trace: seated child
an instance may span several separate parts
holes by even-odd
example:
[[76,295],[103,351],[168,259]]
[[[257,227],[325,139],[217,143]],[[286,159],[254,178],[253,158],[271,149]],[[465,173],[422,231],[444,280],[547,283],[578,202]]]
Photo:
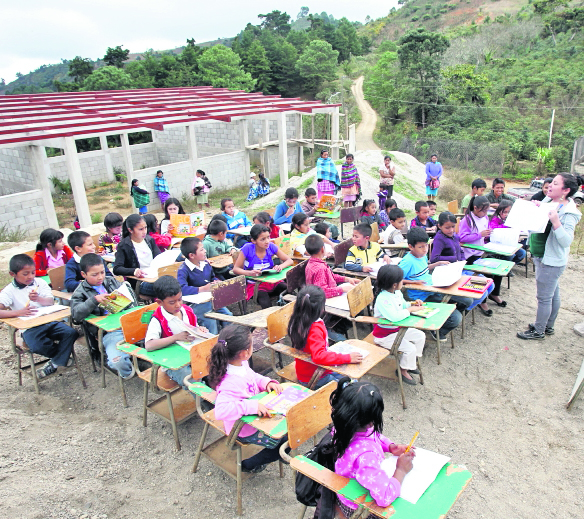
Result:
[[291,187],[285,191],[285,200],[281,201],[276,207],[274,217],[274,224],[281,225],[286,223],[290,224],[292,222],[292,218],[294,214],[303,212],[300,204],[298,201],[299,196],[298,192],[295,188]]
[[384,209],[379,211],[380,218],[384,223],[386,225],[386,229],[388,225],[389,227],[389,215],[390,211],[394,208],[397,208],[397,203],[392,199],[387,199],[385,202]]
[[[246,214],[236,209],[234,203],[231,198],[225,198],[221,200],[221,208],[223,216],[227,219],[227,224],[228,230],[244,227],[248,227],[252,225]],[[239,235],[237,236],[229,232],[226,236],[231,240],[237,248],[241,248],[244,244],[248,242],[247,237]]]
[[[362,354],[354,352],[347,354],[339,354],[328,350],[328,334],[323,318],[325,311],[326,296],[322,288],[308,284],[299,291],[291,318],[288,325],[288,333],[293,347],[310,354],[312,362],[295,359],[296,374],[300,383],[307,386],[317,368],[315,364],[324,365],[338,365],[362,362]],[[315,391],[329,382],[343,378],[340,374],[326,370],[314,387]]]
[[[177,279],[183,295],[192,295],[201,292],[209,292],[211,289],[211,284],[219,281],[215,275],[211,266],[206,260],[206,251],[201,240],[197,238],[188,237],[183,240],[181,244],[181,252],[185,258],[184,262],[179,268],[177,272]],[[216,335],[218,332],[218,322],[214,319],[205,317],[205,313],[213,312],[212,301],[199,304],[194,304],[193,309],[199,322],[208,329],[211,333]],[[214,311],[226,315],[232,315],[228,308],[222,307]]]
[[465,211],[469,204],[471,198],[478,196],[483,196],[485,190],[487,186],[486,182],[483,179],[479,178],[473,181],[471,185],[471,194],[467,194],[462,200],[460,209]]
[[[268,227],[257,224],[252,227],[250,233],[251,243],[246,243],[240,250],[239,255],[234,263],[233,272],[237,275],[241,275],[255,277],[261,276],[263,270],[272,270],[278,272],[287,267],[292,266],[293,262],[282,250],[270,241],[269,235],[270,231]],[[282,282],[277,283],[259,282],[257,300],[259,305],[263,308],[267,308],[271,306],[270,295],[277,297],[286,290],[286,284]],[[248,301],[253,295],[256,281],[247,280],[247,297]],[[274,265],[273,256],[277,255],[281,262],[279,265]]]
[[360,223],[354,227],[352,236],[353,246],[349,249],[344,267],[348,270],[359,272],[370,272],[374,269],[370,265],[379,261],[390,262],[390,257],[383,251],[378,243],[374,243],[370,241],[372,230],[369,224]]
[[436,221],[434,218],[435,215],[437,210],[437,206],[436,202],[432,200],[428,200],[427,202],[429,209],[429,215],[430,219],[436,223]]
[[[242,416],[255,414],[267,417],[271,415],[266,407],[257,400],[250,400],[251,397],[263,391],[281,393],[283,389],[278,382],[258,374],[251,369],[248,362],[254,352],[250,329],[242,325],[229,325],[222,330],[208,360],[209,366],[208,384],[217,392],[214,412],[216,420],[222,420],[226,434],[230,433],[234,425]],[[260,432],[251,425],[245,424],[238,435],[239,442],[261,446],[265,448],[253,456],[242,461],[242,472],[260,472],[265,469],[267,464],[280,459],[279,448],[287,439],[287,435],[279,439],[274,439]]]
[[[307,237],[317,233],[309,227],[309,217],[303,213],[296,213],[292,219],[292,231],[290,235],[290,239],[291,249],[295,252],[297,252],[302,255],[306,256],[306,248],[304,243]],[[333,250],[333,242],[328,239],[329,238],[324,237],[326,258],[334,255]]]
[[274,239],[279,237],[279,226],[275,225],[272,218],[269,213],[265,212],[261,212],[253,217],[253,224],[260,224],[270,228],[270,239]]
[[[112,277],[106,275],[102,258],[98,254],[88,253],[81,258],[80,269],[84,279],[75,290],[71,298],[71,314],[73,321],[83,324],[86,334],[90,335],[97,342],[98,328],[84,321],[90,314],[99,315],[106,315],[107,311],[98,305],[106,300],[108,294],[113,292],[123,284]],[[124,339],[122,329],[109,332],[105,332],[102,339],[108,365],[112,369],[116,370],[123,379],[131,379],[135,374],[135,369],[128,354],[118,350],[116,344]],[[133,291],[126,285],[133,299],[132,304],[128,308],[138,305]]]
[[315,213],[318,206],[317,191],[313,188],[308,188],[305,192],[305,199],[301,206],[302,212],[309,217],[313,217]]
[[[145,350],[150,351],[155,351],[180,341],[191,341],[193,337],[178,324],[179,320],[194,327],[198,326],[197,319],[191,307],[183,303],[180,284],[174,277],[167,275],[159,278],[153,285],[156,301],[160,306],[155,310],[149,323],[145,338]],[[166,372],[169,377],[184,388],[184,378],[192,373],[190,364],[175,370],[167,369]],[[200,326],[200,331],[207,332],[206,327]]]
[[[403,234],[403,232],[406,228],[406,219],[405,214],[401,209],[395,208],[390,211],[389,218],[390,224],[386,230],[380,235],[380,243],[389,244],[396,244],[403,243],[406,239]],[[399,256],[399,249],[390,251],[391,256]]]
[[492,189],[490,193],[486,197],[490,203],[490,207],[496,209],[503,200],[507,200],[513,203],[516,199],[514,197],[505,193],[505,181],[501,178],[495,178],[492,183]]
[[437,227],[436,223],[430,216],[430,209],[427,201],[419,201],[415,203],[415,211],[417,216],[411,221],[410,228],[419,227],[427,231],[436,231]]
[[106,233],[100,234],[98,242],[98,253],[103,254],[114,254],[117,246],[121,239],[123,221],[123,217],[119,213],[111,212],[106,215],[103,222],[106,229]]
[[159,234],[158,223],[156,217],[152,214],[147,214],[143,216],[147,226],[147,235],[153,238],[160,251],[165,251],[170,247],[172,238],[167,234]]
[[[398,265],[384,265],[378,270],[376,289],[377,294],[374,307],[374,316],[394,322],[398,322],[409,317],[412,311],[420,308],[424,304],[420,299],[413,302],[406,302],[401,291],[403,284],[403,271]],[[410,327],[406,332],[397,350],[402,354],[400,360],[400,366],[403,382],[412,385],[416,385],[416,381],[412,378],[411,374],[419,374],[417,367],[417,357],[422,357],[425,341],[425,332]],[[399,332],[399,327],[375,324],[373,329],[374,343],[391,351],[395,340]]]
[[378,231],[380,232],[384,230],[386,225],[381,219],[377,211],[377,207],[375,201],[370,199],[366,199],[363,203],[361,210],[361,223],[364,223],[370,225],[374,223],[378,223]]
[[170,214],[186,214],[179,200],[175,198],[168,198],[164,204],[164,210],[165,216],[160,224],[160,230],[161,234],[167,234],[172,237],[170,233],[175,227],[170,223]]
[[[409,284],[432,285],[432,278],[429,271],[440,265],[445,265],[449,263],[448,261],[441,261],[428,265],[427,255],[429,237],[423,228],[412,228],[408,233],[408,245],[410,252],[405,255],[400,262],[399,267],[404,271],[404,278]],[[408,289],[407,292],[409,300],[419,300],[429,302],[441,302],[443,298],[442,294],[434,293],[412,289]],[[461,323],[462,316],[458,308],[450,316],[439,331],[439,339],[445,341],[447,334]],[[472,299],[458,296],[453,296],[450,301],[460,304],[463,309],[468,308],[472,303]]]
[[[496,209],[489,222],[489,229],[504,228],[510,228],[505,223],[513,204],[507,200],[503,200]],[[521,247],[513,256],[500,256],[506,259],[505,260],[513,262],[517,264],[522,262],[526,255],[526,251]],[[508,274],[511,275],[512,271]]]
[[[399,496],[404,477],[414,467],[412,462],[415,455],[415,446],[406,453],[407,445],[397,445],[382,435],[384,403],[382,395],[378,387],[369,382],[352,380],[347,376],[339,380],[337,388],[331,395],[334,455],[335,459],[335,473],[345,477],[355,479],[367,489],[378,506],[387,507]],[[385,452],[398,457],[395,472],[391,478],[381,467],[381,463],[385,458]],[[350,517],[356,512],[357,505],[337,494],[339,505],[345,517]]]
[[[80,266],[81,258],[86,254],[91,253],[95,253],[95,245],[92,237],[86,231],[74,231],[69,235],[67,239],[69,246],[74,252],[73,257],[66,263],[64,283],[66,291],[71,293],[75,291],[80,282],[84,279]],[[106,276],[112,276],[104,260],[102,259]]]
[[[238,251],[233,245],[231,241],[226,238],[227,227],[226,223],[218,219],[215,219],[210,222],[207,229],[207,233],[202,243],[206,253],[206,257],[209,258],[225,254],[233,254]],[[223,280],[233,277],[229,273],[233,265],[228,265],[228,266],[217,268],[213,267],[213,271],[218,279]]]
[[34,257],[34,262],[36,266],[36,277],[47,276],[49,269],[56,268],[65,265],[69,259],[74,255],[71,249],[63,243],[64,233],[54,229],[50,228],[42,231],[39,238],[39,242],[36,247],[36,251]]
[[377,194],[379,207],[384,207],[385,205],[386,199],[390,196],[388,190],[388,185],[379,183],[379,186]]
[[332,233],[334,226],[329,224],[325,222],[319,222],[314,225],[314,229],[317,234],[319,234],[328,239],[334,244],[338,244],[339,240],[333,238]]
[[[0,292],[0,319],[29,316],[35,315],[39,307],[54,305],[54,300],[49,286],[43,279],[35,279],[35,261],[26,254],[17,254],[10,259],[9,266],[9,274],[14,280]],[[58,367],[69,367],[74,363],[71,354],[75,341],[79,336],[78,332],[61,321],[55,321],[24,330],[22,336],[28,347],[33,353],[50,358],[44,367],[37,369],[37,377],[41,379],[57,372]]]

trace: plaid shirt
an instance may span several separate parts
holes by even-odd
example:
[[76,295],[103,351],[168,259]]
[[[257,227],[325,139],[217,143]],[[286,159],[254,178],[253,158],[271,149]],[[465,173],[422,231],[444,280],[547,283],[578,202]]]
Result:
[[339,296],[343,294],[343,290],[337,287],[337,285],[346,281],[345,277],[333,273],[327,264],[321,259],[311,257],[308,261],[305,271],[305,277],[307,285],[313,285],[321,287],[325,293],[325,297],[328,298]]
[[[142,189],[134,186],[132,188],[132,195],[134,199],[134,203],[136,208],[140,208],[149,204],[150,200],[149,194]],[[143,191],[142,193],[137,190]]]
[[154,178],[154,188],[155,192],[165,192],[169,193],[169,190],[167,182],[165,178],[160,178],[156,175]]

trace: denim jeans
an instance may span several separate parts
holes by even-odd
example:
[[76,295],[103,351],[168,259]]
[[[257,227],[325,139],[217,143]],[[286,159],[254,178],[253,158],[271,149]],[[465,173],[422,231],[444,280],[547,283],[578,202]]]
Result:
[[[174,381],[178,383],[186,391],[187,387],[184,383],[184,378],[188,375],[192,375],[191,365],[189,364],[181,368],[174,370],[169,370],[171,369],[166,370],[166,374]],[[194,392],[190,394],[195,398]]]
[[124,340],[123,333],[121,330],[115,330],[104,334],[103,339],[103,344],[107,359],[108,366],[112,369],[116,370],[123,378],[128,377],[132,372],[132,365],[130,357],[128,354],[120,351],[116,348],[117,343]]
[[536,295],[538,303],[536,319],[534,326],[538,333],[544,333],[546,327],[553,328],[559,311],[561,302],[560,295],[559,280],[566,266],[550,266],[543,264],[541,258],[532,257],[536,268],[536,285],[537,293]]
[[53,322],[38,326],[25,330],[22,335],[26,344],[32,352],[52,359],[52,363],[56,366],[66,366],[72,351],[75,341],[79,336],[78,332],[64,323],[60,322]]
[[[455,310],[439,330],[439,335],[441,339],[446,337],[449,332],[459,326],[462,320],[462,314],[457,310]],[[427,302],[441,302],[443,295],[434,293],[429,296],[424,300]],[[471,299],[469,298],[460,298],[463,299]],[[454,296],[451,300],[455,300]]]
[[[199,304],[195,304],[191,305],[192,308],[197,318],[198,325],[205,326],[209,331],[209,332],[215,335],[218,334],[219,329],[217,320],[211,318],[205,317],[205,313],[213,312],[212,303],[211,301],[205,303]],[[226,315],[233,315],[228,308],[224,307],[215,310],[216,313],[220,313]],[[221,324],[223,326],[226,324],[222,321]]]

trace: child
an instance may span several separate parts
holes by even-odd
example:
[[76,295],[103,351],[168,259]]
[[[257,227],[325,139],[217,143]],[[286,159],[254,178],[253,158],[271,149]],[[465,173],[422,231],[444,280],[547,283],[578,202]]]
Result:
[[471,198],[478,196],[483,196],[485,190],[487,186],[486,182],[483,179],[479,178],[473,181],[471,185],[471,194],[466,195],[462,200],[461,205],[461,210],[466,210],[469,204]]
[[[9,266],[9,274],[14,280],[0,292],[0,319],[19,317],[33,316],[41,306],[53,306],[54,302],[49,285],[43,279],[35,279],[35,261],[26,254],[17,254],[10,259]],[[23,330],[22,336],[28,347],[32,352],[50,358],[44,367],[37,370],[37,377],[41,379],[57,372],[58,367],[70,367],[74,363],[71,354],[75,341],[79,337],[78,332],[61,321],[56,321]]]
[[165,216],[160,225],[160,232],[163,234],[168,234],[175,228],[170,222],[170,214],[186,214],[179,200],[175,198],[168,198],[164,205],[164,210]]
[[422,228],[426,231],[436,231],[437,225],[435,221],[430,216],[430,209],[427,201],[419,201],[415,203],[415,211],[417,216],[411,221],[410,228],[418,227]]
[[332,226],[324,222],[318,222],[314,227],[315,232],[326,238],[336,245],[339,241],[332,238]]
[[259,173],[258,178],[257,185],[258,195],[259,197],[264,196],[270,193],[270,184],[269,179],[265,178],[265,177],[264,173]]
[[[97,342],[98,328],[84,321],[90,314],[104,316],[108,312],[98,305],[107,299],[107,295],[112,293],[122,285],[118,280],[106,274],[102,258],[95,253],[88,253],[82,257],[79,265],[83,280],[76,288],[71,298],[71,311],[72,319],[78,323],[82,323],[86,332]],[[117,343],[124,340],[122,329],[104,333],[102,340],[109,367],[117,371],[123,379],[130,379],[136,374],[129,355],[116,349]],[[133,300],[129,308],[137,306],[136,298],[132,290],[127,286]]]
[[381,183],[379,186],[377,194],[378,199],[379,207],[384,207],[387,199],[390,196],[388,190],[388,185]]
[[[295,359],[296,374],[300,383],[307,386],[317,368],[315,364],[324,365],[338,365],[354,363],[360,363],[363,358],[361,354],[356,352],[349,354],[339,354],[328,350],[328,333],[324,322],[322,318],[325,312],[325,306],[326,298],[323,289],[317,286],[306,285],[299,291],[291,318],[288,325],[288,333],[293,347],[311,355],[312,362]],[[329,382],[343,378],[340,374],[326,370],[314,387],[315,391]]]
[[[160,306],[155,310],[149,323],[145,338],[145,347],[147,351],[155,351],[180,341],[187,341],[192,340],[192,336],[180,326],[179,321],[183,322],[198,328],[203,332],[209,331],[203,326],[198,326],[197,319],[192,309],[187,305],[183,304],[181,288],[177,280],[171,276],[167,275],[159,278],[153,285],[156,301]],[[175,370],[167,369],[166,374],[173,380],[186,389],[184,385],[184,378],[192,373],[190,364]]]
[[433,201],[427,201],[427,202],[429,209],[429,216],[430,220],[435,222],[435,219],[433,218],[436,213],[437,209],[437,205],[435,201],[431,200]]
[[[406,453],[407,445],[392,444],[389,439],[382,435],[384,403],[379,388],[369,382],[355,381],[346,376],[339,380],[337,388],[331,395],[330,399],[332,410],[331,416],[333,424],[332,434],[335,462],[335,473],[345,477],[356,479],[368,490],[376,504],[381,507],[387,507],[399,496],[404,477],[413,467],[412,461],[415,456],[415,446]],[[395,472],[391,478],[381,467],[386,452],[398,457]],[[343,496],[337,495],[340,507],[345,517],[351,517],[358,507]],[[374,519],[371,513],[366,519]]]
[[103,222],[107,233],[100,234],[98,241],[99,254],[114,254],[117,247],[121,239],[121,235],[123,222],[123,218],[120,213],[111,212],[106,215]]
[[[310,235],[317,233],[309,227],[309,219],[307,215],[303,213],[296,213],[292,219],[292,231],[290,235],[290,242],[292,250],[302,255],[306,255],[306,248],[304,244],[306,239]],[[322,239],[325,243],[326,257],[333,256],[333,243],[326,237]]]
[[66,264],[73,255],[72,250],[62,242],[64,237],[63,232],[50,228],[41,232],[34,257],[34,262],[36,266],[36,277],[47,276],[49,269],[56,268]]
[[[217,344],[213,347],[209,360],[209,385],[217,391],[214,413],[217,420],[222,420],[226,434],[230,433],[234,425],[242,416],[248,415],[271,416],[266,407],[257,400],[249,399],[263,391],[280,393],[284,390],[278,382],[255,373],[250,367],[248,361],[252,357],[253,347],[250,329],[242,325],[230,325],[223,329],[219,335]],[[241,462],[242,472],[260,472],[265,469],[267,464],[280,459],[279,448],[287,439],[287,435],[278,440],[265,435],[247,423],[239,432],[238,440],[243,443],[259,445],[265,448],[253,456]]]
[[[184,262],[179,268],[177,272],[177,279],[183,295],[192,295],[201,292],[209,292],[213,283],[219,281],[216,277],[211,266],[206,260],[206,251],[200,239],[190,237],[184,239],[181,244],[181,252],[185,258]],[[205,317],[205,313],[213,311],[212,301],[194,305],[193,309],[199,321],[203,325],[213,334],[218,334],[218,322],[214,319]],[[226,315],[233,315],[225,306],[214,311]]]
[[375,201],[370,199],[366,199],[363,203],[361,210],[361,223],[364,223],[370,225],[375,222],[378,224],[378,228],[379,232],[385,229],[385,223],[381,219],[377,211],[377,207]]
[[355,226],[353,230],[353,234],[352,238],[353,246],[349,249],[344,267],[348,270],[360,272],[372,272],[373,268],[370,265],[379,261],[390,262],[390,257],[384,253],[379,244],[370,241],[372,230],[369,224],[362,223]]
[[341,192],[343,196],[344,207],[351,207],[355,205],[357,199],[361,192],[360,178],[356,167],[353,162],[354,158],[353,154],[347,154],[341,168]]
[[274,239],[279,237],[279,227],[275,225],[272,218],[269,213],[265,212],[261,212],[253,217],[253,224],[260,224],[270,228],[270,239]]
[[292,187],[285,190],[285,199],[276,206],[274,217],[274,222],[278,225],[287,223],[291,223],[294,214],[303,212],[299,202],[298,201],[299,196],[298,191]]
[[[227,219],[227,225],[228,229],[233,229],[251,226],[252,224],[245,213],[236,209],[233,200],[230,198],[225,198],[221,200],[221,208],[223,216]],[[242,236],[237,236],[229,232],[226,236],[231,240],[237,248],[241,248],[247,241],[246,237]]]
[[[153,238],[147,235],[147,226],[143,217],[136,214],[129,215],[123,225],[123,237],[118,246],[117,249],[113,270],[114,275],[131,276],[142,278],[147,274],[142,270],[149,267],[154,257],[161,253]],[[151,283],[143,282],[140,286],[140,293],[145,296],[150,297],[154,295],[153,289]],[[131,288],[135,288],[136,280],[130,280]]]
[[162,170],[158,170],[154,179],[154,189],[160,201],[161,207],[163,207],[166,201],[169,197],[169,189],[168,184],[166,180],[163,176]]
[[495,178],[492,183],[492,190],[486,197],[489,202],[491,207],[496,209],[503,200],[507,200],[513,203],[516,199],[510,195],[504,193],[505,187],[505,181],[500,178]]
[[209,180],[204,171],[198,169],[196,172],[196,176],[194,180],[192,185],[193,193],[196,197],[196,201],[199,205],[199,210],[202,210],[203,202],[208,209],[210,207],[208,199],[208,194],[212,186]]
[[[394,322],[398,322],[410,316],[411,312],[420,308],[424,303],[419,299],[412,302],[406,302],[401,291],[403,284],[403,270],[397,265],[384,265],[378,271],[376,289],[377,294],[374,307],[374,317],[382,318]],[[419,374],[416,357],[422,357],[425,341],[425,333],[419,329],[408,328],[398,348],[402,355],[400,361],[400,368],[402,375],[402,380],[408,385],[416,385],[416,381],[412,378],[411,374]],[[399,331],[399,327],[375,324],[373,329],[374,343],[391,351],[394,342]]]
[[[209,258],[225,254],[233,254],[238,251],[233,245],[231,241],[226,238],[227,227],[226,223],[218,219],[214,219],[209,224],[206,235],[203,241],[203,246],[206,252],[206,257]],[[218,268],[213,267],[213,271],[218,279],[223,280],[233,277],[229,273],[233,265],[229,265],[224,267]]]
[[[381,220],[385,223],[386,229],[389,225],[389,213],[393,208],[397,208],[397,203],[392,199],[387,199],[384,205],[384,210],[380,210],[380,216]],[[380,205],[380,207],[383,207],[383,206]]]
[[[399,264],[404,273],[404,279],[408,280],[408,284],[432,284],[432,277],[428,272],[437,266],[449,264],[449,261],[441,261],[428,265],[427,255],[429,237],[423,228],[412,228],[408,233],[408,247],[410,252],[403,257]],[[439,339],[444,342],[446,335],[460,324],[462,316],[458,308],[450,316],[439,331]],[[428,292],[417,290],[408,289],[407,293],[410,300],[419,300],[433,302],[441,302],[443,298],[442,294]],[[472,303],[472,299],[458,296],[453,296],[450,300],[460,305],[462,309],[467,309]],[[435,337],[433,331],[431,336]]]
[[[504,228],[510,228],[504,224],[513,204],[507,200],[503,200],[496,209],[489,222],[489,229]],[[526,251],[521,247],[513,256],[503,256],[506,260],[511,261],[517,264],[522,262],[526,255]],[[508,275],[512,275],[511,271]]]
[[305,192],[305,199],[301,206],[302,211],[305,215],[309,217],[313,217],[315,213],[318,206],[317,194],[316,190],[312,188],[308,188]]
[[138,179],[133,179],[131,183],[130,196],[134,198],[134,204],[136,208],[138,208],[140,214],[145,214],[148,210],[147,206],[150,201],[149,194],[144,188],[138,186]]
[[[491,231],[488,227],[489,222],[487,216],[490,204],[488,198],[483,196],[478,196],[471,199],[465,216],[460,223],[459,230],[460,242],[484,246],[485,238],[490,236]],[[494,290],[488,297],[501,307],[506,307],[507,303],[500,298],[500,288],[502,280],[502,276],[492,276],[494,283]],[[483,256],[483,252],[474,249],[464,248],[463,253],[468,265],[472,263]]]
[[152,214],[146,214],[144,217],[147,227],[147,234],[154,239],[155,243],[161,251],[167,250],[170,247],[172,238],[167,234],[159,234],[158,223],[156,217]]
[[[455,229],[457,221],[455,216],[451,213],[446,211],[440,214],[438,221],[438,225],[439,229],[434,240],[431,255],[431,262],[444,261],[453,262],[465,260],[464,254],[460,245],[460,237],[455,233]],[[494,285],[490,284],[482,299],[474,301],[467,309],[472,310],[477,304],[483,314],[488,317],[492,316],[492,312],[485,301],[487,297],[494,289]],[[471,271],[462,271],[466,275],[478,275]]]
[[[406,239],[403,234],[406,228],[406,219],[405,214],[401,209],[395,208],[390,211],[389,216],[390,224],[386,230],[380,235],[380,243],[389,244],[396,244],[403,243]],[[390,252],[392,256],[398,256],[400,253],[397,249]]]
[[546,198],[549,187],[553,180],[553,178],[549,177],[544,180],[541,190],[531,197],[530,201],[543,201],[545,197]]
[[[270,232],[269,228],[262,225],[255,224],[250,231],[251,243],[246,243],[241,249],[239,255],[234,263],[233,272],[237,275],[242,275],[254,277],[260,277],[263,270],[269,269],[278,272],[287,267],[292,265],[293,261],[279,248],[274,244],[270,242],[269,236]],[[282,282],[276,284],[259,282],[257,301],[262,308],[267,308],[271,306],[270,295],[279,296],[286,288],[286,284]],[[254,286],[255,282],[248,280],[247,291],[247,298],[248,300],[254,295]],[[274,265],[273,256],[276,255],[281,261],[280,265]]]
[[[68,237],[68,242],[69,246],[74,252],[73,257],[66,263],[64,283],[67,292],[73,293],[79,284],[84,278],[80,266],[81,257],[89,253],[95,253],[95,245],[92,237],[86,231],[73,231]],[[107,267],[106,263],[102,260],[106,276],[113,276]]]

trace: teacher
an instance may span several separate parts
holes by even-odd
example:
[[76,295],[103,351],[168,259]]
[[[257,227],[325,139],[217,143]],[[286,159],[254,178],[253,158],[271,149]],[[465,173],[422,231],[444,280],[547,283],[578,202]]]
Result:
[[442,166],[440,162],[437,162],[437,154],[432,154],[430,162],[426,163],[426,178],[425,182],[427,199],[430,200],[435,200],[437,195],[440,184],[440,178],[443,172]]
[[329,152],[326,150],[321,150],[319,159],[317,161],[317,192],[319,201],[323,195],[335,195],[341,184],[340,178],[336,167],[333,161],[329,157]]
[[560,297],[559,280],[566,266],[575,228],[581,216],[572,197],[579,187],[575,176],[568,173],[561,173],[555,176],[548,189],[547,196],[542,202],[554,202],[559,204],[556,209],[549,210],[549,222],[543,233],[531,233],[530,238],[530,246],[536,270],[536,283],[538,308],[535,323],[529,325],[526,331],[516,333],[519,338],[527,340],[538,340],[545,339],[545,335],[554,335],[554,326],[561,304]]

